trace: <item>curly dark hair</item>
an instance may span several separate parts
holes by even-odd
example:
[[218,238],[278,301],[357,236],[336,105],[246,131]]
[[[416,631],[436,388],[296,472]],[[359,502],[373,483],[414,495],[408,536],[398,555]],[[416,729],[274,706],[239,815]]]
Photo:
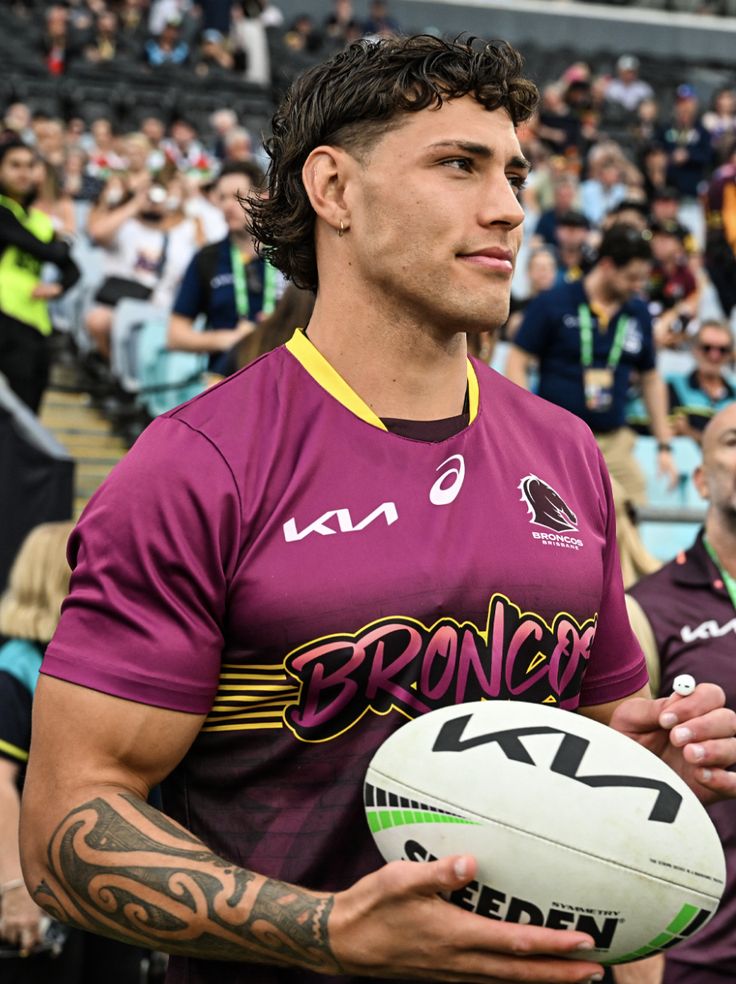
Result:
[[444,101],[470,95],[489,111],[505,108],[515,126],[529,118],[538,101],[536,85],[521,75],[522,57],[505,41],[484,42],[476,38],[448,41],[427,35],[359,41],[305,73],[294,82],[272,119],[272,135],[265,143],[270,160],[267,197],[249,199],[249,227],[261,253],[299,287],[317,291],[318,277],[314,241],[315,215],[301,179],[302,168],[311,150],[322,144],[339,146],[360,158],[387,132],[401,124],[403,114],[440,106]]

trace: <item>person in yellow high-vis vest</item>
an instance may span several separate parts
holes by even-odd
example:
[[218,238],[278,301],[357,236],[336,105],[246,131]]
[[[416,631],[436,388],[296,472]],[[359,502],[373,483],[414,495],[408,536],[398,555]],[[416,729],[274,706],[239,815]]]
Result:
[[[71,258],[69,243],[56,238],[51,219],[31,205],[36,192],[33,169],[35,153],[13,134],[4,139],[0,136],[0,371],[13,391],[33,410],[37,411],[48,380],[49,364],[48,338],[53,331],[47,303],[58,297],[79,279],[78,268]],[[56,264],[59,272],[58,282],[43,282],[42,273],[44,263]]]

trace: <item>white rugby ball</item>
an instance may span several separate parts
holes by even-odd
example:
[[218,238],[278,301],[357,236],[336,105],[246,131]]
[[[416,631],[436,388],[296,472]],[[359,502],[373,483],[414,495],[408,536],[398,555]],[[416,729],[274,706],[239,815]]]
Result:
[[593,937],[596,949],[578,956],[610,964],[640,959],[685,941],[713,916],[725,885],[725,861],[719,838],[703,806],[682,780],[656,756],[626,736],[581,715],[547,706],[505,701],[460,704],[430,712],[404,725],[378,749],[366,774],[364,797],[367,820],[384,859],[426,861],[456,853],[471,853],[478,860],[478,879],[449,898],[457,905],[495,919],[585,931]]

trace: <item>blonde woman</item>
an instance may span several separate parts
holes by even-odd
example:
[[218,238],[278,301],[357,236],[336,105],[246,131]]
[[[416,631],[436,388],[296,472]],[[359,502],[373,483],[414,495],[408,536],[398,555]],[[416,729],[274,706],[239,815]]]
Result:
[[[45,647],[52,636],[59,618],[61,603],[67,592],[70,574],[65,555],[65,544],[73,526],[69,521],[39,525],[25,538],[11,571],[8,588],[0,601],[0,634],[8,639],[0,648],[0,943],[17,948],[23,957],[40,944],[48,920],[28,894],[21,875],[17,834],[21,791],[30,742],[32,699]],[[10,981],[45,981],[39,962],[50,963],[51,957],[45,954],[29,961],[13,960],[2,962],[10,968]],[[48,970],[55,973],[57,967],[55,961]]]
[[106,984],[139,984],[143,950],[53,924],[32,900],[22,880],[18,847],[18,822],[21,793],[30,744],[32,700],[45,648],[55,631],[71,574],[66,559],[66,544],[74,523],[55,522],[38,525],[26,536],[11,570],[8,587],[0,601],[0,635],[8,640],[0,648],[0,956],[12,955],[0,961],[1,984],[98,984],[104,978]]

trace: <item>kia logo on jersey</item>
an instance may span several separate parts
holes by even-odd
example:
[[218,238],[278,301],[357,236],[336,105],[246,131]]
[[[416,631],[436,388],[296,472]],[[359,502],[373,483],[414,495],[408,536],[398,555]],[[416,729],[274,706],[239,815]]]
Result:
[[531,517],[529,522],[557,532],[578,530],[576,515],[553,488],[548,484],[533,474],[529,474],[522,479],[518,487],[521,492],[521,501],[526,503]]

